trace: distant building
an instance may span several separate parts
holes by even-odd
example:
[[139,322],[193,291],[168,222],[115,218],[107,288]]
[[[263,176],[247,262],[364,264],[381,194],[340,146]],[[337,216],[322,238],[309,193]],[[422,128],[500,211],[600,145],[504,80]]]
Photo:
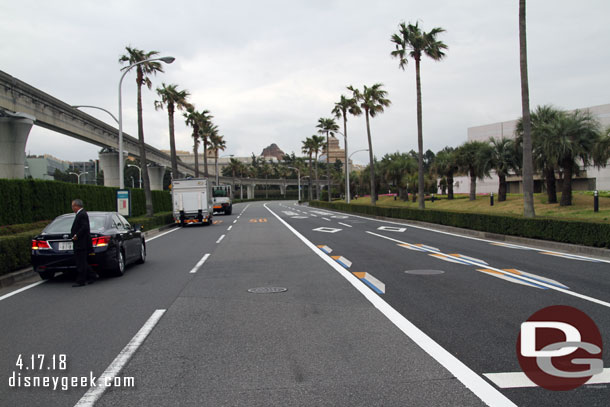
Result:
[[97,185],[97,176],[99,169],[99,160],[90,160],[85,162],[72,162],[70,171],[82,174],[86,172],[88,174],[80,176],[80,184],[86,184]]
[[[578,176],[574,176],[572,186],[573,190],[610,190],[610,167],[599,169],[593,167],[582,168]],[[503,137],[515,138],[515,131],[517,120],[512,120],[468,128],[468,141],[487,141],[491,138],[499,139]],[[610,104],[606,104],[577,110],[588,110],[596,117],[604,130],[610,126]],[[492,171],[491,176],[481,180],[477,180],[476,187],[477,193],[486,193],[497,192],[499,181],[497,175]],[[470,180],[468,176],[454,177],[454,193],[469,193]],[[517,175],[507,177],[508,193],[522,193],[522,177]],[[540,174],[534,174],[534,192],[541,192],[545,182]],[[560,191],[562,181],[558,179],[557,189]]]
[[25,178],[30,178],[48,180],[55,180],[54,175],[56,169],[62,172],[68,172],[70,166],[70,162],[59,159],[51,155],[45,154],[46,155],[31,156],[27,156],[25,162]]
[[[329,149],[330,153],[329,155],[330,159],[330,163],[333,164],[337,161],[339,161],[344,164],[345,160],[345,150],[340,148],[340,144],[338,139],[334,136],[332,134],[329,138]],[[326,163],[326,142],[323,146],[323,151],[318,160],[320,162]],[[357,167],[350,161],[350,168],[355,171]]]

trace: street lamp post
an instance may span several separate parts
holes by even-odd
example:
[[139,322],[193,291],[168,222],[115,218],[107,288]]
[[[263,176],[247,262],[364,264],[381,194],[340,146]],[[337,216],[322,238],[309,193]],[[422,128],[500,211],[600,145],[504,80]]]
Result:
[[79,174],[80,173],[70,172],[68,173],[71,174],[72,174],[77,176],[78,184],[80,184],[80,177],[81,175],[85,175],[89,173],[87,172],[83,172]]
[[126,165],[129,167],[134,167],[138,169],[139,171],[139,187],[141,190],[142,186],[142,176],[141,167],[131,164]]
[[109,114],[118,125],[119,121],[110,111],[109,111],[103,108],[95,106],[89,105],[73,105],[72,108],[91,108],[100,110],[105,112]]
[[346,203],[350,203],[351,198],[350,193],[350,184],[349,173],[350,175],[349,168],[349,159],[355,154],[359,152],[370,151],[367,149],[363,149],[355,151],[351,154],[351,156],[350,154],[346,163],[346,171],[347,169],[346,176]]
[[297,171],[298,181],[298,197],[299,203],[301,200],[301,190],[300,175],[300,171],[298,168],[287,166],[286,168],[292,169]]
[[161,61],[170,64],[174,62],[175,58],[170,56],[169,57],[153,58],[142,61],[137,62],[125,68],[123,73],[120,79],[118,88],[119,98],[119,113],[118,121],[119,129],[119,138],[118,142],[119,154],[119,175],[120,189],[124,189],[124,179],[123,156],[123,145],[122,122],[122,91],[121,93],[122,82],[125,76],[130,69],[138,65],[149,62],[156,61]]
[[218,157],[218,158],[215,163],[215,167],[216,183],[217,187],[219,184],[219,180],[218,163],[218,159],[225,157],[233,157],[234,155],[232,154],[230,155],[225,155]]

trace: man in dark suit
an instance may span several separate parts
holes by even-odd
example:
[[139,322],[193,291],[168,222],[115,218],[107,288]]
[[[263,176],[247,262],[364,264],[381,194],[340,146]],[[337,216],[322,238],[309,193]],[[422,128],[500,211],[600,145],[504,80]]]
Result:
[[95,274],[88,264],[88,256],[92,249],[92,242],[90,232],[90,227],[88,215],[84,209],[82,200],[76,198],[72,203],[72,209],[76,214],[71,230],[77,273],[76,282],[72,287],[80,287],[94,282],[96,278]]

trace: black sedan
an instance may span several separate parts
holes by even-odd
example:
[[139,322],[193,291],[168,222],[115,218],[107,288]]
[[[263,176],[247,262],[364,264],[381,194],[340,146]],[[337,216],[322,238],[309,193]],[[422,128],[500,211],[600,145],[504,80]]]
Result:
[[[116,212],[88,212],[92,240],[93,252],[89,254],[89,263],[95,271],[121,276],[124,272],[126,265],[133,262],[144,263],[146,256],[146,250],[145,241],[140,229],[132,226],[126,219]],[[75,214],[66,214],[58,217],[49,224],[41,233],[32,240],[31,260],[35,271],[39,273],[42,279],[52,279],[57,271],[76,271],[73,250],[73,244],[70,233]]]

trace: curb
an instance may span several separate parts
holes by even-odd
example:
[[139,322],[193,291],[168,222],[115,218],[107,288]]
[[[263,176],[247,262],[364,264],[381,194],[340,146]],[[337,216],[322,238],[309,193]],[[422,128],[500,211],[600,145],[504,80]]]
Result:
[[[0,288],[8,287],[16,283],[37,275],[38,273],[35,272],[32,267],[28,267],[5,275],[0,276]],[[145,238],[149,236],[157,233],[171,228],[175,226],[173,222],[172,224],[165,225],[158,228],[143,232]]]
[[368,215],[343,211],[335,209],[318,208],[320,209],[327,210],[369,218],[405,224],[410,224],[440,231],[454,233],[460,235],[511,243],[525,244],[544,249],[558,250],[574,254],[593,256],[605,259],[610,259],[610,249],[601,248],[558,242],[498,234],[437,224],[405,219]]

